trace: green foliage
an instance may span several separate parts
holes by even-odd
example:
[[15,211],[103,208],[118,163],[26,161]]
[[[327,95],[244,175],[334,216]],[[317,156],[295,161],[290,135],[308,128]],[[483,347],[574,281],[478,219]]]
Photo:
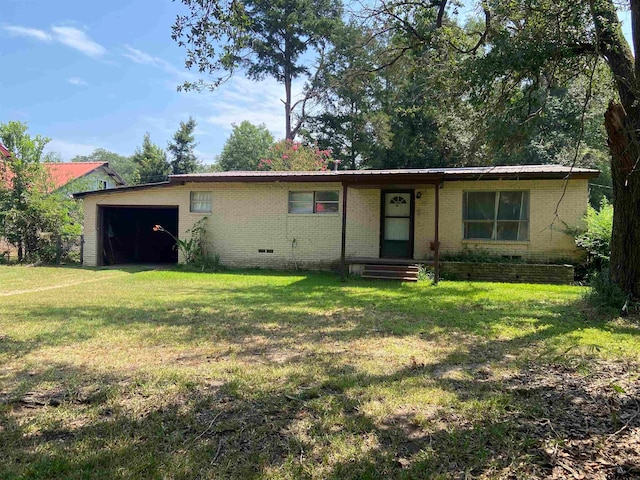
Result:
[[369,160],[378,149],[390,147],[391,135],[389,125],[389,117],[380,104],[384,89],[382,76],[372,71],[375,60],[375,53],[380,47],[380,42],[371,38],[369,31],[355,24],[337,26],[334,38],[334,48],[327,53],[315,78],[313,88],[322,107],[319,113],[307,117],[305,124],[305,136],[312,141],[316,141],[324,148],[332,151],[336,159],[340,160],[342,168],[356,169],[368,166]]
[[171,167],[171,173],[176,174],[184,174],[197,172],[201,165],[194,152],[194,149],[197,145],[194,138],[194,131],[197,124],[191,116],[187,122],[180,122],[180,127],[173,137],[172,142],[169,142],[167,149],[173,158],[170,163]]
[[419,265],[418,274],[418,281],[426,281],[433,282],[435,277],[435,274],[432,267],[428,267],[424,265]]
[[585,219],[587,226],[586,231],[580,234],[576,238],[576,245],[586,250],[595,268],[600,270],[608,266],[610,258],[610,246],[613,223],[613,206],[603,197],[598,211],[589,205]]
[[233,125],[233,130],[226,142],[218,159],[217,166],[223,171],[228,171],[233,170],[244,171],[257,170],[260,160],[266,157],[274,142],[272,135],[263,124],[256,126],[247,121],[243,121],[238,125]]
[[567,5],[543,1],[538,9],[523,1],[498,1],[479,5],[487,9],[490,26],[482,18],[458,19],[454,2],[450,2],[439,25],[437,21],[440,2],[389,2],[369,10],[370,17],[366,27],[346,26],[336,35],[335,48],[327,54],[315,86],[324,110],[306,122],[307,136],[332,149],[334,155],[350,168],[410,168],[469,165],[555,163],[591,166],[595,158],[609,158],[601,115],[607,103],[615,93],[611,74],[603,64],[593,67],[592,59],[584,59],[567,47],[568,38],[583,46],[590,40],[576,27],[585,27],[588,10],[584,3]]
[[153,229],[156,232],[163,232],[170,236],[175,242],[175,246],[180,252],[188,269],[203,271],[217,271],[222,269],[222,265],[218,254],[210,252],[206,236],[207,217],[204,217],[199,220],[187,231],[188,239],[180,239],[167,230],[160,225],[155,225]]
[[627,300],[627,296],[619,286],[611,281],[608,268],[603,268],[605,269],[593,271],[589,277],[589,282],[591,289],[587,295],[589,302],[600,308],[611,309],[619,312]]
[[451,253],[441,256],[442,261],[477,263],[525,263],[525,260],[519,257],[509,256],[502,256],[479,248],[477,249],[464,249],[457,253]]
[[211,84],[201,80],[195,82],[186,81],[180,88],[201,90],[205,88],[214,89],[227,79],[238,69],[242,69],[250,79],[259,80],[270,77],[283,84],[285,89],[286,138],[293,138],[299,127],[292,127],[292,113],[295,107],[292,101],[291,84],[294,79],[313,76],[311,69],[303,58],[304,54],[313,57],[323,51],[330,42],[334,27],[341,21],[342,5],[339,0],[246,0],[242,2],[219,0],[181,0],[188,9],[190,14],[178,16],[172,28],[172,38],[181,46],[186,47],[185,65],[188,69],[197,68],[200,73],[213,76]]
[[0,123],[0,141],[7,146],[12,153],[11,157],[1,159],[0,164],[0,236],[17,248],[19,261],[35,262],[39,261],[48,262],[59,261],[65,252],[65,245],[78,239],[81,232],[81,215],[79,206],[63,194],[51,194],[51,184],[42,165],[43,150],[48,140],[38,135],[32,138],[27,132],[27,125],[17,122]]
[[161,182],[166,180],[171,170],[171,167],[167,160],[165,151],[160,147],[152,143],[150,139],[150,134],[145,134],[142,147],[137,148],[132,158],[136,165],[140,183],[148,183]]
[[124,179],[127,184],[132,185],[139,183],[138,166],[131,156],[130,158],[102,148],[96,148],[91,154],[83,156],[78,155],[72,158],[70,162],[108,162],[110,167],[120,175]]
[[589,204],[594,208],[600,208],[603,199],[610,203],[613,201],[613,184],[611,170],[610,156],[609,152],[605,153],[599,150],[587,151],[581,162],[581,166],[598,169],[601,174],[596,178],[589,180]]
[[282,140],[271,147],[268,152],[266,158],[261,159],[258,165],[258,169],[262,170],[281,171],[326,171],[333,160],[329,151],[320,149],[315,145],[307,145],[289,140]]

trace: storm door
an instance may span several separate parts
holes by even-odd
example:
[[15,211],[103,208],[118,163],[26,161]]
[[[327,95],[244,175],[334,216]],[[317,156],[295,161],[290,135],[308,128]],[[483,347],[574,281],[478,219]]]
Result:
[[392,192],[384,191],[382,195],[381,230],[381,249],[380,256],[384,258],[399,258],[408,259],[413,257],[413,214],[414,210],[413,197],[413,191],[398,191]]

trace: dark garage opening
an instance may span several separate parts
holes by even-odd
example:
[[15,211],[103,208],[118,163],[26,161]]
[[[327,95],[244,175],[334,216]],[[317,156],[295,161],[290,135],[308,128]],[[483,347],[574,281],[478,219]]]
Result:
[[102,265],[126,264],[130,263],[143,264],[156,264],[177,263],[178,256],[174,240],[167,233],[153,230],[155,225],[160,225],[177,237],[178,227],[178,207],[101,207],[101,238],[100,247],[102,251]]

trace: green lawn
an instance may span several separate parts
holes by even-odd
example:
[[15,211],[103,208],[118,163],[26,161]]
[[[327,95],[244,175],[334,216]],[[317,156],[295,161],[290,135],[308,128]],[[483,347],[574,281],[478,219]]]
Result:
[[201,274],[178,271],[106,270],[0,266],[0,478],[186,478],[525,478],[616,473],[640,476],[640,419],[638,415],[640,330],[637,318],[622,319],[594,311],[584,303],[585,287],[522,285],[456,282],[401,284],[350,279],[344,284],[333,274],[249,272]]

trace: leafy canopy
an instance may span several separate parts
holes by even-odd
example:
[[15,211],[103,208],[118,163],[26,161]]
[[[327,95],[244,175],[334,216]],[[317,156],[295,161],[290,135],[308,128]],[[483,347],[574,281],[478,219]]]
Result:
[[81,230],[80,209],[76,203],[63,195],[51,192],[51,184],[42,163],[44,158],[43,151],[49,139],[38,135],[31,137],[26,124],[13,121],[0,125],[0,141],[11,151],[11,156],[0,159],[0,236],[18,249],[18,261],[45,261],[50,262],[59,259],[61,242],[78,237]]
[[197,143],[195,142],[194,131],[197,125],[196,121],[191,116],[187,122],[180,122],[180,126],[173,136],[172,141],[168,143],[167,149],[172,158],[170,162],[172,174],[183,174],[192,173],[198,171],[201,166],[194,152]]
[[256,126],[247,121],[243,121],[240,125],[232,125],[233,129],[231,134],[227,140],[218,159],[218,166],[224,171],[236,170],[239,171],[257,170],[260,159],[265,158],[274,142],[273,137],[264,124]]
[[285,139],[274,144],[268,151],[266,158],[261,159],[258,165],[258,169],[272,171],[327,171],[332,161],[331,151],[319,149],[317,145],[308,145],[287,139]]
[[144,137],[142,147],[138,147],[131,159],[136,163],[140,183],[152,183],[166,181],[171,169],[167,160],[165,151],[160,147],[151,142],[149,132]]
[[300,107],[300,116],[304,119],[306,102],[314,95],[308,90],[300,101],[294,103],[292,96],[292,80],[302,77],[311,77],[315,69],[309,65],[309,57],[314,61],[330,43],[334,27],[341,21],[342,5],[339,0],[230,0],[181,0],[190,13],[178,16],[172,28],[172,38],[181,46],[186,48],[185,66],[189,69],[196,69],[201,74],[210,76],[209,80],[185,81],[180,88],[187,90],[214,89],[240,69],[251,79],[258,80],[270,77],[283,84],[285,91],[284,101],[286,137],[293,138],[302,124],[292,125],[292,116],[296,107]]

